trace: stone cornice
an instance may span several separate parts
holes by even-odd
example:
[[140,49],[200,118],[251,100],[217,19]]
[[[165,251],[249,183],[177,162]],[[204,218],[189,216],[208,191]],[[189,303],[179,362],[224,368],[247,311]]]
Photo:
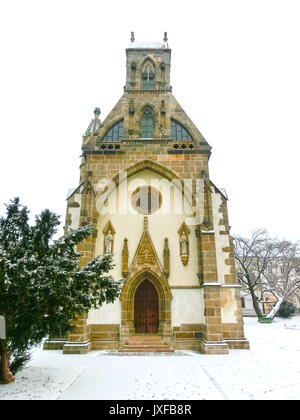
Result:
[[123,139],[121,142],[127,145],[134,144],[167,144],[175,141],[172,139],[154,139],[156,138],[150,139],[146,139],[139,138],[135,139]]
[[154,94],[160,95],[158,94],[172,92],[172,87],[168,88],[160,89],[129,89],[125,87],[124,88],[124,92],[132,94],[145,94],[149,93]]
[[149,47],[143,46],[145,47],[130,47],[126,48],[126,51],[130,50],[131,51],[141,51],[146,50],[148,52],[152,51],[164,53],[165,52],[169,52],[173,51],[169,48],[157,47]]
[[110,155],[123,154],[126,152],[122,150],[97,150],[93,149],[95,150],[84,150],[84,152],[82,153],[89,155]]
[[220,287],[225,288],[241,288],[241,285],[237,284],[222,284],[222,286]]
[[204,150],[198,149],[200,150],[194,150],[196,149],[190,150],[177,150],[173,149],[166,152],[169,154],[210,154],[210,151]]

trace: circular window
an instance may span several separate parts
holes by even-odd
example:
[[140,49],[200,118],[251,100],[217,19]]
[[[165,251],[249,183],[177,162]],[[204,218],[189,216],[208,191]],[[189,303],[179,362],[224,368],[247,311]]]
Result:
[[131,204],[134,209],[139,213],[145,215],[149,215],[154,213],[161,207],[162,199],[161,193],[153,187],[149,186],[143,186],[136,189],[133,193],[131,197]]

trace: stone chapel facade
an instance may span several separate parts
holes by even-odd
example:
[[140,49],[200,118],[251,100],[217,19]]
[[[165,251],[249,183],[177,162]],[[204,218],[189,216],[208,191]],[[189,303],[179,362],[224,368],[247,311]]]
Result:
[[[171,55],[166,36],[162,43],[137,43],[132,35],[131,44],[126,50],[126,84],[122,97],[102,123],[99,108],[94,111],[95,117],[91,122],[83,138],[79,186],[70,192],[67,201],[66,230],[85,224],[94,224],[97,233],[78,246],[82,266],[97,255],[112,252],[115,266],[111,274],[116,279],[124,278],[121,296],[117,301],[77,317],[74,328],[63,345],[64,353],[83,353],[95,349],[122,349],[136,335],[159,335],[170,349],[194,349],[206,354],[227,353],[229,348],[248,349],[250,344],[244,336],[240,291],[236,276],[232,241],[228,219],[226,194],[212,183],[209,176],[210,146],[173,96],[170,81],[170,63]],[[51,341],[44,347],[51,348]]]

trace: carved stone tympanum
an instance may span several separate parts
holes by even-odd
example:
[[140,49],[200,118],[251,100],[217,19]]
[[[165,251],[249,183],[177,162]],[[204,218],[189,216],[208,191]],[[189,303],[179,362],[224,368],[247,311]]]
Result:
[[144,229],[139,243],[134,255],[133,260],[129,269],[129,273],[133,274],[138,272],[142,270],[146,270],[155,273],[159,277],[164,276],[162,267],[158,257],[153,243],[150,236],[148,229],[148,217],[144,217]]

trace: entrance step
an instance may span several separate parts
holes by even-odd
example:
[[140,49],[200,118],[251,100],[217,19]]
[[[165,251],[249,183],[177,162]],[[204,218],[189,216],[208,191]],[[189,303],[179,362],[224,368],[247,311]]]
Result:
[[129,337],[128,343],[124,344],[119,351],[122,352],[164,352],[162,353],[169,352],[174,352],[174,350],[170,348],[169,344],[164,341],[162,337],[157,335],[136,335]]

